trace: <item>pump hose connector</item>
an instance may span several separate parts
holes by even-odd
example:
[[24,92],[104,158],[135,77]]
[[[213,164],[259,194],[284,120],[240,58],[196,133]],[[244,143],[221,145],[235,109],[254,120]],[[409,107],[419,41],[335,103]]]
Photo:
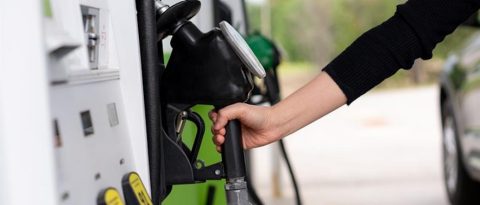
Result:
[[250,204],[249,201],[248,191],[247,184],[244,177],[238,177],[240,178],[236,178],[228,179],[225,185],[226,196],[228,205],[246,205]]
[[247,183],[245,179],[246,175],[246,171],[244,155],[241,128],[241,123],[237,120],[229,121],[226,127],[226,139],[222,147],[222,160],[225,167],[226,179],[226,183],[225,187],[227,202],[228,205],[250,205]]

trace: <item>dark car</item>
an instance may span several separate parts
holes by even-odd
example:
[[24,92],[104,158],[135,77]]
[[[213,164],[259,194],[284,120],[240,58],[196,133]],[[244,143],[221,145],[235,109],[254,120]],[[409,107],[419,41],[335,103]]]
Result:
[[449,198],[452,205],[476,204],[480,204],[480,28],[477,14],[465,24],[476,27],[479,31],[473,34],[458,51],[450,55],[445,64],[441,77],[441,88],[440,95],[442,124],[443,130],[443,163],[445,187]]

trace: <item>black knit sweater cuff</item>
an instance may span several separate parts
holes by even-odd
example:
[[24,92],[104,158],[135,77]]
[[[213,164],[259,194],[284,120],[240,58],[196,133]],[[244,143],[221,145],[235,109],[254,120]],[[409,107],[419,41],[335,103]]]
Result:
[[409,68],[413,65],[414,59],[420,57],[422,49],[418,38],[410,27],[400,15],[396,14],[380,25],[368,31],[361,36],[329,64],[324,69],[343,91],[347,98],[347,104],[351,104],[357,98],[392,75],[400,68]]

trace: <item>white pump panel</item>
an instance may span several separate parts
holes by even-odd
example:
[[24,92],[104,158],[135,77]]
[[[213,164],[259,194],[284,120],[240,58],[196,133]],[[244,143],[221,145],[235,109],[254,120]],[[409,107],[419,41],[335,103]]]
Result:
[[[118,190],[123,201],[122,177],[131,172],[138,172],[148,191],[150,187],[143,94],[135,1],[131,0],[52,0],[38,1],[27,0],[23,1],[0,1],[0,163],[3,168],[0,171],[0,204],[97,204],[97,198],[102,190],[112,187]],[[44,10],[44,5],[51,8],[51,13]]]
[[[106,188],[112,187],[119,191],[123,199],[121,183],[123,176],[132,171],[138,172],[148,191],[150,187],[144,105],[135,0],[31,0],[15,1],[0,1],[0,163],[3,167],[0,171],[0,204],[96,204],[99,193]],[[205,32],[213,28],[213,0],[205,0],[199,14],[192,20]],[[51,8],[51,15],[44,11],[46,5]],[[165,1],[172,4],[175,0]]]
[[51,64],[57,65],[55,71],[49,74],[58,76],[59,71],[65,75],[62,79],[51,76],[50,89],[51,120],[54,136],[54,146],[57,175],[57,197],[59,204],[95,204],[100,192],[107,188],[112,187],[122,193],[121,180],[128,172],[138,172],[143,180],[149,190],[148,158],[144,116],[140,60],[136,16],[135,1],[84,0],[74,1],[52,0],[53,21],[61,25],[65,34],[80,43],[78,47],[58,58],[50,58]]

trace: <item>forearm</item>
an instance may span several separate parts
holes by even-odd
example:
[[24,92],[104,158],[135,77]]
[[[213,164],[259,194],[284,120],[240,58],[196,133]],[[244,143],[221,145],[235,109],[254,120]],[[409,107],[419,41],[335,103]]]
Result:
[[390,18],[378,26],[371,29],[363,34],[357,39],[345,50],[331,62],[324,69],[340,87],[347,96],[347,104],[352,103],[356,99],[392,75],[400,69],[410,69],[417,58],[428,59],[432,58],[432,52],[436,45],[443,40],[445,36],[453,32],[457,26],[463,22],[476,11],[480,8],[480,0],[409,0],[405,4],[398,6],[397,12]]
[[277,104],[272,109],[272,124],[278,129],[280,137],[286,136],[294,132],[316,120],[338,108],[346,103],[347,99],[345,95],[339,87],[326,72],[321,72],[318,76],[303,87]]

